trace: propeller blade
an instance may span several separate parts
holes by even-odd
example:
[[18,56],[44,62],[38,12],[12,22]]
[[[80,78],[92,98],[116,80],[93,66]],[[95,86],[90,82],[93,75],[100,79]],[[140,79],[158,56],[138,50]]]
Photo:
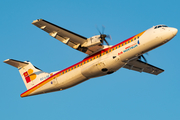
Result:
[[109,47],[109,44],[105,38],[104,40]]
[[100,35],[101,35],[101,33],[97,25],[96,24],[96,29],[97,29]]
[[102,34],[104,34],[105,28],[104,24],[103,26],[102,24]]
[[112,39],[111,35],[106,35],[106,37],[110,39],[111,41]]

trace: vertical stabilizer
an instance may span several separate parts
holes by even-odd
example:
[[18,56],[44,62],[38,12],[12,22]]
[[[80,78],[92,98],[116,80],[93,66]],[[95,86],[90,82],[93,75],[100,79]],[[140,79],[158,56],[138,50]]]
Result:
[[23,62],[11,59],[8,59],[4,61],[4,62],[17,68],[18,68],[19,71],[22,78],[27,89],[29,89],[41,82],[41,80],[43,80],[45,78],[49,77],[49,73],[44,72],[39,69],[31,64],[30,62]]

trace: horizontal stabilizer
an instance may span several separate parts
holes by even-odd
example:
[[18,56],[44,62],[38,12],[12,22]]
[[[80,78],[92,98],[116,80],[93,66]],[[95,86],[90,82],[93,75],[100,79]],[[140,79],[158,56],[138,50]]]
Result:
[[8,59],[3,62],[6,63],[15,67],[18,68],[18,69],[23,67],[29,64],[30,63],[24,62],[23,62],[11,59]]

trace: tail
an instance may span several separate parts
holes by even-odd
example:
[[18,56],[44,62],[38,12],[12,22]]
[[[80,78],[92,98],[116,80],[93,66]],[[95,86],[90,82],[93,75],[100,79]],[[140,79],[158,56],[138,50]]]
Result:
[[11,59],[8,59],[4,61],[4,62],[17,68],[18,68],[19,71],[22,78],[27,89],[27,90],[31,88],[39,83],[45,79],[50,76],[49,73],[44,72],[42,71],[38,68],[34,66],[29,62],[23,62]]

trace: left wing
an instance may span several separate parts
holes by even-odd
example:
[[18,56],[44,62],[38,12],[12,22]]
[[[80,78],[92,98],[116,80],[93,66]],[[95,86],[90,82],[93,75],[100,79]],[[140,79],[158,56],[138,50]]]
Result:
[[33,20],[32,24],[38,27],[48,33],[49,33],[49,35],[53,37],[67,45],[73,48],[85,53],[89,55],[94,53],[102,49],[102,46],[100,45],[86,46],[82,46],[84,45],[88,43],[89,43],[89,39],[87,39],[87,38],[72,32],[56,25],[51,23],[47,21],[42,19],[39,19],[34,21]]
[[133,60],[127,63],[124,67],[125,68],[129,69],[130,70],[134,70],[140,72],[144,72],[152,74],[157,75],[163,72],[164,72],[164,70],[156,67],[147,63],[144,62],[137,59],[136,59],[134,60]]

